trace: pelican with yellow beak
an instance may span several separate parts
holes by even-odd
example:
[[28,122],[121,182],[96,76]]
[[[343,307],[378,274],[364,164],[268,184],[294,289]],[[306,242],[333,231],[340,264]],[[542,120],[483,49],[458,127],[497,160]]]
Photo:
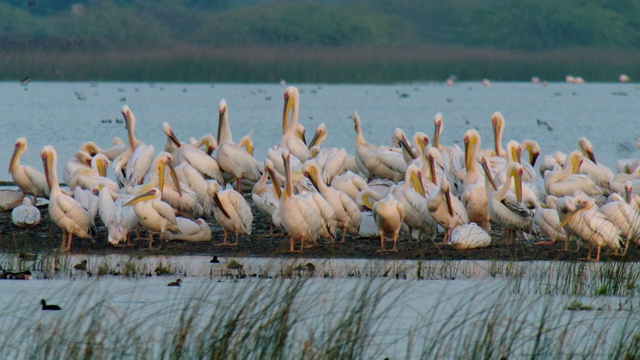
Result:
[[46,181],[50,190],[48,210],[50,218],[63,232],[63,238],[61,246],[61,251],[70,251],[73,235],[85,239],[89,239],[94,242],[93,236],[89,233],[90,229],[94,226],[93,217],[88,210],[83,207],[75,200],[61,191],[58,180],[57,169],[57,154],[55,150],[52,146],[45,146],[41,151],[41,156],[44,167]]
[[154,147],[137,139],[134,133],[136,122],[136,118],[130,108],[126,104],[122,108],[122,113],[124,117],[128,136],[128,147],[119,155],[113,160],[113,166],[119,183],[129,188],[143,183],[146,175],[151,165],[154,154]]
[[[300,103],[299,92],[296,87],[290,86],[284,91],[284,105],[282,122],[283,132],[279,147],[281,148],[285,148],[302,162],[308,161],[309,156],[309,150],[307,146],[296,134],[298,130],[299,120],[299,111]],[[289,122],[289,113],[291,113],[291,119]]]
[[465,208],[461,201],[457,197],[452,196],[449,181],[445,178],[443,178],[440,184],[439,191],[432,193],[427,200],[428,204],[428,210],[431,217],[440,225],[445,229],[443,243],[449,243],[450,241],[452,230],[459,225],[467,224],[469,221]]
[[23,193],[34,197],[34,204],[37,204],[37,197],[49,198],[49,189],[45,175],[31,166],[21,165],[20,160],[22,155],[27,149],[27,140],[24,136],[16,140],[13,154],[9,166],[9,172],[12,176],[13,180]]
[[139,222],[149,230],[149,249],[153,249],[153,232],[159,232],[162,241],[167,230],[174,233],[179,233],[180,229],[178,228],[174,209],[168,204],[161,200],[161,191],[155,187],[127,201],[123,206],[133,206],[134,211],[138,218]]
[[[214,245],[223,246],[234,246],[238,245],[239,235],[251,235],[253,218],[251,211],[251,207],[240,193],[232,189],[228,189],[220,191],[218,182],[210,181],[208,185],[208,193],[211,197],[214,203],[213,209],[215,218],[224,229],[224,236],[223,243]],[[227,240],[229,231],[235,233],[236,239],[235,243],[228,243]]]

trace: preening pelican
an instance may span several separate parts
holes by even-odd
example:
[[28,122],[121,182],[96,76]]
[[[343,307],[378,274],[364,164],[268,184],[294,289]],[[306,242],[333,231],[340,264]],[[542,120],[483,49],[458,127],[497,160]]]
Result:
[[[300,161],[305,162],[309,157],[309,150],[304,142],[297,137],[296,133],[298,126],[299,109],[300,105],[299,92],[296,87],[290,86],[284,91],[284,106],[282,122],[283,130],[283,135],[281,139],[279,147],[287,149],[293,155],[297,157]],[[292,113],[290,123],[288,119],[290,111]]]
[[99,215],[108,232],[108,242],[112,245],[117,247],[124,246],[131,246],[130,239],[130,234],[139,222],[133,207],[123,205],[134,196],[126,195],[114,192],[109,188],[99,183],[95,189],[98,193],[99,207]]
[[582,190],[589,196],[603,195],[606,194],[606,190],[597,185],[589,176],[577,173],[584,159],[581,151],[572,151],[567,157],[564,170],[550,171],[546,171],[544,177],[544,184],[547,194],[559,197],[573,195],[576,190]]
[[261,165],[253,156],[253,145],[250,135],[246,137],[238,144],[234,144],[231,135],[228,117],[228,109],[226,101],[222,99],[219,105],[219,115],[218,138],[218,147],[216,157],[221,170],[232,175],[236,179],[237,183],[236,190],[242,192],[241,182],[242,184],[242,179],[246,179],[254,183],[261,177]]
[[12,221],[14,225],[20,228],[26,229],[31,228],[39,224],[41,217],[40,211],[37,207],[32,204],[32,199],[28,197],[23,197],[23,204],[18,206],[13,209],[11,215]]
[[[610,195],[610,198],[608,202],[599,208],[599,211],[606,216],[606,218],[617,226],[626,240],[625,248],[627,248],[630,242],[637,244],[640,240],[640,214],[622,197],[615,193]],[[628,199],[632,196],[630,187],[625,197]]]
[[166,240],[178,240],[192,242],[200,242],[211,241],[212,237],[211,229],[204,219],[199,218],[194,221],[183,217],[177,217],[176,220],[177,226],[180,230],[180,232],[176,234],[167,231],[165,235]]
[[31,166],[21,165],[20,160],[22,155],[27,149],[27,140],[24,136],[16,140],[13,154],[9,166],[9,172],[16,184],[25,195],[32,195],[34,198],[34,205],[37,201],[36,197],[49,197],[49,189],[45,175]]
[[157,188],[153,188],[148,191],[131,199],[124,204],[124,206],[133,206],[134,211],[138,218],[139,222],[149,230],[149,249],[153,249],[153,232],[160,232],[160,237],[163,241],[166,230],[175,233],[181,232],[178,227],[174,210],[169,204],[161,200],[161,191]]
[[118,192],[120,189],[116,182],[106,177],[107,173],[106,172],[109,166],[109,160],[104,154],[97,154],[91,161],[91,168],[82,167],[76,170],[72,175],[69,183],[68,184],[72,190],[78,187],[86,190],[91,191],[99,184],[109,188],[114,192]]
[[496,156],[506,158],[507,155],[505,150],[502,147],[501,143],[503,135],[505,124],[504,117],[501,112],[494,112],[491,117],[492,129],[493,127],[494,144]]
[[0,189],[0,211],[8,211],[13,209],[23,203],[23,200],[25,196],[19,189]]
[[565,244],[567,244],[567,239],[566,241],[567,234],[563,227],[560,226],[561,222],[556,206],[557,198],[549,194],[544,205],[538,201],[535,201],[534,221],[538,226],[541,229],[550,237],[550,241],[540,241],[535,244],[538,245],[548,245],[555,244],[558,238],[565,239]]
[[307,162],[311,161],[317,163],[321,170],[322,181],[328,185],[332,182],[333,178],[341,174],[345,171],[345,166],[348,156],[345,148],[327,148],[321,149],[317,146],[310,147],[310,158]]
[[365,179],[361,176],[351,171],[346,171],[346,172],[333,178],[331,182],[331,187],[343,192],[355,201],[357,194],[365,188],[367,187],[367,183]]
[[[373,216],[376,222],[381,240],[381,249],[377,252],[384,252],[388,251],[397,252],[397,240],[402,224],[403,224],[405,211],[403,205],[393,197],[392,193],[394,185],[387,195],[378,201],[373,206]],[[391,236],[394,244],[392,249],[388,250],[384,247],[385,236]]]
[[456,227],[468,223],[469,221],[464,205],[459,199],[452,195],[448,180],[445,177],[441,182],[439,191],[432,193],[427,200],[429,213],[432,218],[445,229],[443,243],[449,243],[450,241],[452,230]]
[[[508,166],[508,175],[507,182],[502,185],[497,191],[493,192],[489,198],[489,210],[491,219],[504,228],[503,241],[513,244],[516,236],[516,231],[521,231],[533,234],[537,236],[539,232],[533,221],[533,213],[522,203],[522,174],[523,170],[520,164],[511,162]],[[515,183],[515,194],[510,192],[510,178],[513,178]]]
[[599,186],[605,190],[610,191],[610,183],[614,178],[613,172],[607,167],[602,164],[597,163],[596,160],[591,142],[583,136],[578,139],[578,145],[580,149],[587,158],[583,160],[579,168],[579,173],[587,175]]
[[77,150],[74,157],[66,162],[63,174],[63,179],[66,184],[70,184],[73,176],[77,170],[82,168],[87,169],[91,169],[92,156],[88,152],[81,150]]
[[[215,218],[224,229],[224,236],[223,243],[215,245],[228,245],[233,246],[238,245],[238,239],[240,234],[251,235],[253,217],[250,206],[241,194],[235,190],[229,189],[220,191],[218,182],[210,181],[208,188],[208,192],[214,203],[213,209]],[[235,243],[228,243],[227,240],[229,231],[235,233],[236,239]]]
[[282,155],[285,168],[285,188],[279,204],[280,213],[282,221],[282,225],[290,236],[290,252],[296,252],[294,245],[295,241],[299,239],[301,243],[299,252],[302,252],[305,247],[305,241],[316,242],[319,235],[322,224],[319,214],[299,196],[293,194],[293,188],[291,170],[289,162],[290,155],[289,151],[285,151]]
[[355,146],[355,155],[356,165],[358,169],[364,176],[369,181],[372,177],[369,171],[365,164],[369,158],[377,149],[375,145],[367,142],[364,137],[360,118],[357,112],[354,112],[352,117],[354,124],[354,129],[356,133]]
[[451,246],[458,250],[463,250],[488,247],[491,242],[491,236],[483,229],[474,223],[470,223],[468,224],[464,224],[457,226],[451,231],[450,242]]
[[403,185],[394,186],[392,194],[397,201],[404,207],[404,216],[403,221],[410,228],[410,235],[414,229],[418,229],[418,240],[424,232],[429,238],[436,233],[436,223],[429,213],[427,201],[424,187],[422,183],[422,176],[416,164],[412,164],[408,166]]
[[357,234],[360,225],[361,217],[360,210],[353,200],[349,196],[344,193],[326,185],[322,179],[320,167],[315,162],[307,162],[304,166],[305,175],[311,180],[320,193],[327,201],[333,209],[335,213],[335,218],[337,222],[337,227],[343,230],[341,243],[345,242],[346,233]]
[[52,146],[45,146],[41,151],[41,156],[45,171],[45,178],[50,190],[48,210],[50,218],[63,232],[63,238],[61,247],[62,251],[70,251],[73,235],[85,239],[95,240],[89,232],[94,225],[93,218],[89,211],[78,204],[76,200],[62,192],[59,185],[57,171],[57,154],[55,150]]
[[136,119],[130,108],[126,104],[122,108],[122,113],[124,117],[128,135],[128,145],[127,149],[117,156],[113,163],[117,178],[120,184],[129,188],[143,183],[146,175],[151,165],[154,154],[154,147],[137,139],[134,133],[136,123]]
[[127,146],[118,136],[113,139],[113,146],[108,149],[102,149],[98,147],[96,143],[92,141],[87,141],[82,145],[80,150],[85,151],[91,155],[92,157],[98,154],[102,154],[106,156],[111,162],[118,156],[126,150]]

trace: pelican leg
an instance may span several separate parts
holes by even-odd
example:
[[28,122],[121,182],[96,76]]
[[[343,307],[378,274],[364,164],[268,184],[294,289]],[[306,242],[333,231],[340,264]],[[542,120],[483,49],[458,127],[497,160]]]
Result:
[[396,246],[397,244],[398,233],[395,233],[393,240],[394,244],[392,249],[387,251],[393,252],[397,252],[398,251]]
[[589,243],[588,246],[588,250],[587,257],[584,259],[582,259],[580,260],[591,261],[591,257],[592,249],[593,247],[591,243]]
[[344,244],[346,242],[345,240],[347,231],[347,227],[346,225],[343,229],[342,239],[341,239],[340,243]]
[[218,244],[214,244],[214,246],[224,246],[237,245],[237,241],[236,239],[236,243],[232,244],[228,243],[227,244],[228,232],[225,228],[224,233],[223,243]]
[[227,245],[233,246],[237,246],[239,241],[239,231],[236,230],[235,233],[236,237],[236,241],[234,243],[230,243]]
[[596,258],[594,259],[590,259],[590,261],[594,262],[598,262],[600,258],[601,248],[601,246],[599,245],[596,246],[597,251],[596,254]]
[[300,251],[298,252],[302,253],[304,249],[304,237],[301,237],[301,244]]
[[[581,244],[581,240],[579,239],[575,240],[577,241],[577,246],[575,250],[576,252],[579,251]],[[591,251],[590,249],[589,251]]]
[[140,223],[137,223],[136,226],[136,239],[135,237],[134,241],[141,240],[145,239],[140,236],[140,230],[141,226]]
[[61,251],[65,251],[66,246],[67,234],[66,230],[63,230],[62,240],[61,247],[60,246]]
[[383,233],[382,229],[379,229],[380,238],[381,242],[381,249],[376,252],[381,252],[381,253],[385,252],[384,243],[384,231]]
[[68,235],[69,235],[68,238],[67,245],[64,251],[69,252],[71,248],[72,239],[73,235],[73,233],[69,232]]
[[241,186],[242,184],[241,179],[239,176],[236,181],[237,183],[236,187],[237,192],[241,194],[242,193],[241,189],[242,191],[242,186]]
[[295,241],[293,237],[291,235],[290,240],[290,248],[289,252],[293,253],[295,252],[294,245]]

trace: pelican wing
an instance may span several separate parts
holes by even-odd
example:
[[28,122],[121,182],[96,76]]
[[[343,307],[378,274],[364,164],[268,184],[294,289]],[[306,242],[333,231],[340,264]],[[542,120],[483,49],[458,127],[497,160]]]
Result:
[[201,173],[207,178],[216,180],[218,183],[223,184],[224,182],[218,161],[201,150],[196,148],[188,147],[181,147],[180,150],[179,162],[185,161]]
[[513,213],[519,216],[524,218],[528,217],[532,217],[532,213],[523,203],[516,201],[515,197],[511,196],[507,196],[501,200],[502,204],[507,208]]
[[37,187],[38,191],[39,192],[48,196],[49,192],[49,188],[46,179],[45,175],[41,172],[30,166],[23,166],[23,170],[33,185],[33,186]]
[[126,165],[126,172],[127,176],[126,183],[131,186],[140,184],[150,169],[154,154],[154,146],[140,142],[136,147]]
[[159,214],[159,215],[167,220],[172,224],[176,225],[176,217],[174,209],[168,204],[166,202],[158,200],[151,201],[153,209]]
[[239,215],[244,227],[247,234],[250,235],[252,228],[253,216],[251,212],[251,208],[243,196],[235,191],[229,191],[229,195],[228,198],[235,210]]

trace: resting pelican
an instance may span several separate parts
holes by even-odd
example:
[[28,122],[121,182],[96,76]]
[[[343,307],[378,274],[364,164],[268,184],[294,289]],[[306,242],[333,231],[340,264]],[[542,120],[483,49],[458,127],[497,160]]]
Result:
[[[397,239],[402,225],[404,221],[404,214],[405,216],[404,206],[392,196],[393,188],[398,185],[394,185],[387,195],[378,201],[373,206],[373,216],[376,222],[380,236],[381,242],[381,249],[377,252],[384,252],[388,251],[397,252]],[[385,235],[391,235],[394,244],[392,249],[388,250],[384,248]]]
[[118,156],[126,150],[127,146],[118,136],[113,139],[113,146],[108,149],[101,149],[95,142],[91,141],[84,142],[80,149],[89,153],[92,157],[98,154],[102,154],[106,156],[111,162]]
[[25,196],[19,189],[0,189],[0,211],[8,211],[13,209],[23,203],[23,200]]
[[[589,250],[586,261],[599,261],[601,249],[602,246],[613,248],[616,254],[621,250],[625,248],[625,242],[622,238],[620,229],[600,212],[592,199],[585,194],[579,190],[574,198],[575,202],[569,202],[568,214],[560,225],[570,227],[570,232],[576,235],[583,241],[587,242],[589,246]],[[597,249],[596,259],[591,259],[591,253],[594,245]]]
[[[628,248],[629,243],[632,242],[636,245],[640,240],[640,214],[622,197],[615,193],[610,196],[609,201],[598,209],[605,217],[617,226],[626,240],[625,248]],[[628,200],[632,197],[630,185],[625,196]]]
[[[516,231],[522,231],[538,235],[538,230],[536,225],[534,228],[533,218],[533,214],[522,202],[522,174],[523,170],[520,164],[511,162],[508,166],[508,181],[501,186],[497,191],[493,192],[489,198],[489,210],[491,219],[504,228],[503,237],[503,241],[509,243],[513,243],[516,235]],[[510,183],[509,178],[513,178],[515,183],[515,195],[510,192]]]
[[406,164],[408,164],[412,162],[418,158],[417,150],[411,147],[406,138],[406,135],[402,129],[396,128],[392,134],[392,146],[396,147],[400,147],[403,158]]
[[463,250],[488,247],[491,242],[491,236],[483,229],[474,223],[470,223],[468,224],[464,224],[457,226],[451,231],[450,242],[451,246],[458,250]]
[[78,187],[91,191],[99,184],[110,188],[113,192],[118,192],[120,189],[116,182],[106,177],[106,171],[109,165],[109,160],[104,154],[98,154],[91,160],[91,168],[86,168],[82,167],[76,170],[72,176],[68,185],[72,190]]
[[573,195],[576,190],[583,190],[588,196],[602,195],[606,193],[606,190],[597,185],[589,176],[577,173],[583,161],[583,154],[579,151],[572,151],[567,157],[564,170],[550,171],[545,171],[544,184],[547,194],[559,197],[569,195]]
[[[178,140],[169,124],[166,121],[163,125],[163,131],[167,136],[174,143],[177,148],[178,159],[176,163],[180,164],[186,162],[201,173],[206,179],[212,179],[220,183],[224,183],[220,166],[217,160],[199,148],[199,147],[183,144]],[[216,141],[213,138],[210,140]]]
[[491,117],[492,129],[493,127],[494,144],[496,156],[506,158],[507,155],[505,150],[502,147],[501,143],[503,135],[505,124],[504,117],[501,112],[494,112]]
[[11,217],[14,225],[20,228],[26,229],[31,228],[39,224],[41,217],[40,211],[37,207],[32,204],[32,199],[28,197],[23,197],[23,204],[18,206],[12,210]]
[[310,149],[315,146],[319,146],[326,140],[327,136],[327,132],[326,125],[323,123],[319,123],[321,124],[317,125],[316,130],[312,139],[309,143],[307,147]]
[[[236,179],[237,183],[236,191],[241,192],[242,190],[241,185],[242,179],[246,179],[254,183],[261,177],[261,165],[253,155],[253,146],[250,135],[238,144],[234,144],[231,135],[228,117],[228,109],[226,101],[222,99],[219,105],[218,146],[216,157],[221,170],[232,175]],[[243,150],[246,144],[248,151]]]
[[333,178],[331,182],[331,187],[343,192],[355,201],[357,194],[361,191],[367,187],[367,183],[365,179],[361,176],[351,171],[346,171],[346,172]]
[[92,155],[87,152],[82,150],[78,150],[73,158],[66,162],[63,174],[63,179],[66,184],[70,184],[73,176],[77,170],[82,168],[87,169],[91,169]]
[[587,158],[582,161],[579,169],[579,173],[587,175],[599,186],[602,188],[610,191],[610,183],[614,178],[613,172],[607,167],[602,164],[597,163],[596,160],[591,142],[583,136],[578,139],[578,146],[583,153]]
[[357,112],[354,112],[352,118],[353,116],[354,128],[356,133],[355,146],[355,155],[356,165],[359,171],[369,180],[373,177],[365,164],[369,158],[377,149],[375,145],[367,142],[364,137],[360,118]]
[[322,180],[325,184],[329,185],[336,176],[343,174],[345,170],[345,166],[348,156],[345,148],[325,148],[321,150],[317,145],[310,148],[310,158],[307,162],[313,161],[319,165],[321,169],[321,174]]
[[[209,181],[208,192],[214,202],[213,210],[216,219],[224,229],[224,236],[223,243],[215,245],[227,245],[234,246],[238,245],[238,239],[240,234],[251,235],[253,216],[251,212],[251,207],[240,193],[234,190],[230,189],[220,191],[218,182],[213,181]],[[235,233],[237,240],[233,243],[227,243],[228,234],[230,231]]]
[[21,156],[27,149],[27,140],[24,136],[16,140],[13,154],[9,166],[9,172],[16,184],[25,195],[32,195],[34,198],[34,204],[37,203],[37,197],[49,197],[49,189],[45,175],[31,166],[21,165],[20,160]]
[[430,237],[436,233],[436,223],[429,213],[425,190],[422,181],[422,175],[419,168],[414,164],[410,164],[407,170],[403,184],[393,187],[392,195],[403,205],[404,211],[404,222],[409,227],[411,235],[413,229],[418,229],[418,239],[420,239],[423,232]]
[[[490,215],[488,207],[488,196],[484,177],[478,168],[477,157],[481,142],[480,134],[475,129],[470,129],[464,134],[465,154],[465,162],[466,174],[464,179],[461,199],[465,207],[469,221],[474,222],[487,231],[489,228]],[[486,157],[483,157],[486,163]]]
[[282,156],[285,168],[285,188],[279,204],[282,225],[290,236],[290,252],[296,252],[294,245],[295,240],[299,239],[301,243],[299,252],[303,252],[305,240],[314,243],[319,235],[322,224],[319,214],[298,195],[293,195],[293,188],[291,170],[289,162],[290,155],[289,151],[285,151]]
[[427,200],[428,204],[428,210],[431,217],[440,225],[445,229],[443,243],[449,243],[450,241],[452,230],[456,227],[468,223],[469,221],[464,205],[459,199],[452,195],[448,180],[445,177],[441,182],[439,191],[431,194]]
[[278,207],[281,195],[281,188],[272,180],[271,184],[267,184],[268,178],[275,179],[275,171],[273,167],[273,163],[267,158],[265,161],[265,171],[259,180],[255,185],[252,191],[252,200],[257,209],[263,214],[269,218],[270,228],[269,236],[274,236],[273,229],[273,214]]
[[456,144],[449,146],[445,146],[441,144],[441,135],[444,129],[442,113],[437,113],[434,117],[434,127],[433,146],[441,153],[444,163],[447,172],[454,175],[458,173],[464,166],[464,157],[462,149]]
[[558,198],[548,195],[544,206],[540,201],[535,201],[534,220],[540,229],[541,229],[550,237],[550,241],[540,241],[535,244],[538,245],[554,245],[558,238],[564,238],[567,245],[567,232],[560,226],[561,222],[556,206]]
[[549,155],[544,155],[539,167],[539,173],[543,178],[545,173],[548,170],[552,171],[561,170],[564,166],[566,159],[567,155],[560,151],[556,151]]
[[337,227],[343,230],[342,238],[340,242],[344,244],[347,233],[357,235],[361,220],[361,216],[359,208],[351,198],[344,193],[326,185],[322,180],[320,172],[320,167],[315,162],[306,162],[303,169],[305,176],[309,178],[320,193],[327,201],[333,209],[335,213],[335,218],[337,222]]
[[95,240],[89,233],[90,229],[94,226],[93,219],[89,211],[81,206],[71,197],[62,192],[59,185],[57,173],[57,154],[55,150],[52,146],[46,145],[41,151],[41,155],[45,172],[45,178],[50,190],[48,210],[51,219],[63,232],[63,238],[61,247],[62,251],[70,251],[73,235],[85,239]]
[[113,164],[116,174],[119,183],[129,188],[135,185],[142,184],[152,162],[154,154],[154,147],[139,140],[135,137],[134,130],[135,132],[136,119],[133,113],[127,105],[122,106],[122,113],[124,117],[128,135],[128,148],[114,159]]
[[[98,193],[99,207],[99,215],[108,232],[108,242],[112,245],[117,247],[124,246],[131,246],[130,239],[130,234],[139,222],[133,207],[123,205],[134,196],[121,194],[113,191],[99,183],[95,189]],[[122,244],[126,241],[125,245]]]
[[[295,135],[298,128],[299,107],[300,107],[299,91],[296,87],[290,86],[284,91],[284,106],[282,122],[283,130],[283,135],[281,139],[279,147],[287,149],[293,155],[297,157],[300,161],[305,162],[309,157],[309,150],[304,142]],[[288,120],[290,112],[292,112],[291,121]]]
[[138,218],[141,224],[149,229],[149,249],[153,249],[153,231],[160,232],[160,238],[164,241],[164,235],[167,230],[174,233],[179,233],[180,229],[177,227],[177,223],[175,213],[172,207],[161,199],[161,191],[157,188],[153,188],[148,191],[131,199],[124,204],[124,206],[133,206],[134,211]]
[[211,241],[212,237],[211,229],[204,219],[199,218],[194,221],[183,217],[177,217],[176,220],[177,226],[181,231],[177,234],[166,232],[165,236],[166,240],[178,240],[192,242],[200,242]]

